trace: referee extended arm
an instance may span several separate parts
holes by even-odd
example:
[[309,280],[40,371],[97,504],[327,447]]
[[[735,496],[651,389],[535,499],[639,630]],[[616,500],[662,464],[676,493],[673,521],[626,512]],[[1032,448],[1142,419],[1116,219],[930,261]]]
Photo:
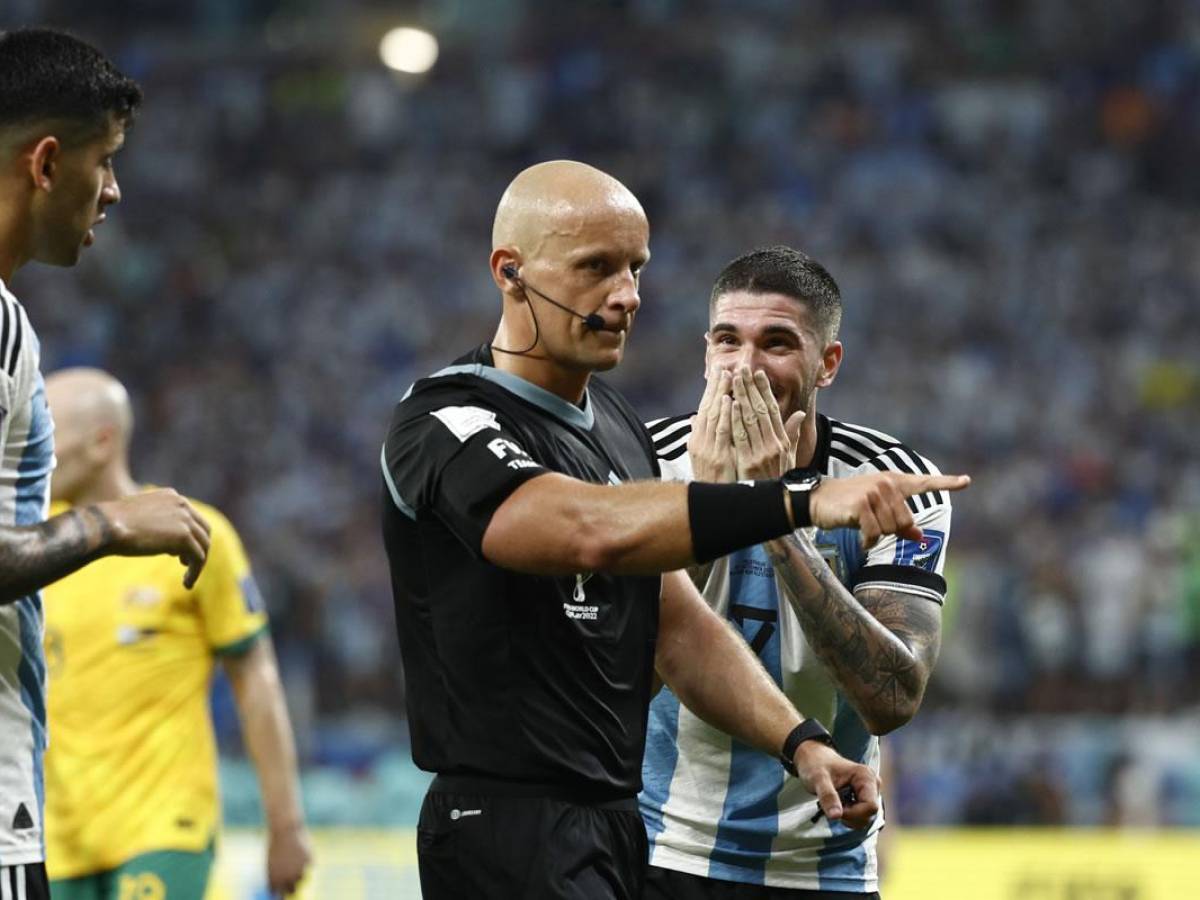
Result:
[[[689,486],[679,483],[637,482],[621,485],[596,485],[553,472],[529,480],[511,493],[495,511],[481,541],[484,556],[495,565],[531,574],[560,575],[597,571],[626,575],[648,575],[679,569],[789,532],[795,523],[787,492],[778,488],[786,509],[784,526],[763,535],[764,522],[739,517],[730,509],[726,518],[717,522],[711,513],[697,517],[689,506]],[[811,522],[823,528],[860,527],[868,545],[885,533],[911,534],[915,526],[904,500],[911,496],[933,490],[960,490],[970,485],[967,476],[915,475],[882,472],[822,482],[810,495]],[[719,532],[720,540],[735,540],[718,553],[698,556],[695,547],[714,547],[713,532]],[[732,501],[747,489],[735,485],[719,486]],[[764,509],[764,519],[773,512]]]

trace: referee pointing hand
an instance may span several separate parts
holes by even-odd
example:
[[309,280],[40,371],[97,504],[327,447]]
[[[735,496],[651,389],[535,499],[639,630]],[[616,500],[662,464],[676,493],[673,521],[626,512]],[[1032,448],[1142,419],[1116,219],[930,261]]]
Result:
[[386,496],[383,518],[406,681],[414,761],[437,775],[423,805],[417,834],[421,882],[425,898],[635,898],[641,895],[647,851],[646,832],[637,808],[648,705],[662,680],[697,716],[774,757],[814,795],[827,818],[863,828],[877,812],[877,776],[868,768],[838,756],[820,725],[796,712],[743,641],[707,606],[681,568],[812,525],[912,534],[915,526],[904,500],[914,494],[967,487],[963,476],[905,476],[884,473],[820,482],[798,477],[730,484],[661,482],[653,445],[637,415],[616,391],[591,375],[619,365],[641,300],[637,282],[650,256],[648,222],[637,199],[614,178],[581,163],[556,160],[520,172],[500,199],[493,230],[490,269],[504,306],[494,339],[414,385],[394,414],[381,458]]

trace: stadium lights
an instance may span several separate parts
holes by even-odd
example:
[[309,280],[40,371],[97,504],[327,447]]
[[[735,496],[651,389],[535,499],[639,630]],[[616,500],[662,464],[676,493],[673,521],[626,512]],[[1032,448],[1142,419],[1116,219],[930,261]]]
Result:
[[393,70],[413,74],[421,74],[430,70],[436,61],[439,50],[437,39],[430,33],[421,29],[406,27],[396,27],[387,32],[382,39],[379,48],[380,57],[384,65]]

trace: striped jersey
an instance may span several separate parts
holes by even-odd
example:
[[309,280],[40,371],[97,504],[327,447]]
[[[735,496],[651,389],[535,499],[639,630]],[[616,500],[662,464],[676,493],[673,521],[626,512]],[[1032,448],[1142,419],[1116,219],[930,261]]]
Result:
[[[868,829],[854,830],[818,815],[817,799],[784,771],[777,758],[750,747],[699,720],[665,687],[651,703],[640,807],[647,828],[652,865],[708,878],[794,889],[868,893],[878,890],[876,841],[885,820],[882,812]],[[715,562],[703,591],[706,601],[740,631],[778,685],[804,715],[818,719],[831,733],[840,754],[879,770],[880,744],[830,678],[806,640],[800,620],[787,601],[763,546],[738,551]],[[952,510],[946,492],[932,492],[908,500],[925,538],[919,542],[888,536],[869,551],[862,550],[857,529],[806,530],[841,582],[852,590],[879,586],[941,603],[946,592],[942,572]],[[933,464],[892,437],[875,430],[818,416],[818,440],[812,468],[834,478],[876,471],[938,473]],[[687,448],[692,416],[688,414],[649,422],[664,479],[687,481],[693,477]]]
[[[44,799],[42,757],[46,746],[45,667],[42,649],[43,612],[40,594],[35,592],[12,603],[0,605],[0,866],[14,866],[44,860],[42,813]],[[0,526],[31,525],[44,521],[47,515],[50,473],[54,465],[52,424],[39,367],[39,344],[21,305],[0,280]]]

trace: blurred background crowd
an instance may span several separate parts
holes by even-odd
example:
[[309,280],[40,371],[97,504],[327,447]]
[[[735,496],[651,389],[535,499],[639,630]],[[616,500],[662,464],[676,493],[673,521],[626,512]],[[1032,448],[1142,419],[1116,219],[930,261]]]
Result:
[[[615,0],[550,4],[472,0],[390,4],[353,0],[124,0],[2,0],[0,24],[55,23],[94,40],[146,88],[146,105],[117,167],[124,197],[76,271],[24,271],[14,285],[41,334],[44,370],[85,363],[114,371],[135,394],[137,475],[217,504],[242,532],[268,603],[302,755],[310,816],[318,823],[390,822],[418,792],[404,735],[404,689],[380,539],[378,451],[392,407],[410,383],[490,337],[499,305],[486,265],[494,206],[509,178],[532,161],[569,156],[619,176],[645,203],[653,253],[626,362],[609,376],[648,418],[692,410],[700,393],[709,285],[726,261],[758,244],[791,243],[823,261],[843,289],[845,366],[820,403],[826,413],[897,435],[948,471],[972,473],[972,490],[955,498],[943,655],[921,715],[891,739],[895,811],[909,823],[1200,824],[1200,215],[1200,3],[805,0]],[[438,62],[424,75],[399,74],[380,64],[379,35],[394,24],[420,24],[441,42]],[[218,689],[217,719],[234,755],[224,772],[229,819],[255,815],[250,771],[237,761],[234,714]]]

